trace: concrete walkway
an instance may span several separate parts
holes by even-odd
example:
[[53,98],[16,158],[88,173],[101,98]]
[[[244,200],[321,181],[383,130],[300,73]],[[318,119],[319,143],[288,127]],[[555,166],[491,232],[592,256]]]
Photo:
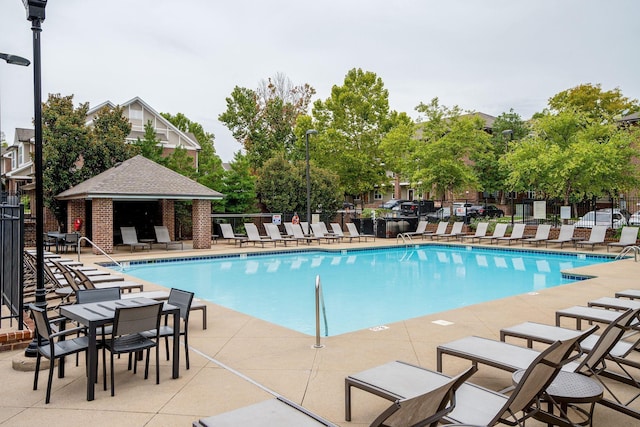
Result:
[[[593,279],[554,288],[390,324],[383,331],[364,330],[322,339],[325,348],[313,348],[316,339],[213,304],[208,304],[208,328],[203,331],[199,312],[194,312],[190,323],[191,369],[186,371],[182,352],[180,379],[171,379],[170,363],[161,356],[161,383],[154,383],[153,361],[149,380],[145,381],[140,371],[136,376],[126,370],[126,358],[119,360],[116,375],[116,396],[112,397],[97,384],[95,401],[87,402],[85,398],[86,381],[82,359],[79,367],[69,360],[65,379],[54,378],[51,403],[45,406],[46,371],[42,372],[38,391],[32,391],[33,372],[21,372],[12,368],[12,363],[22,359],[22,351],[0,353],[0,425],[27,426],[44,423],[49,427],[62,426],[187,426],[199,418],[219,413],[271,398],[273,393],[281,394],[341,426],[367,426],[389,403],[385,400],[357,390],[353,394],[353,420],[344,422],[344,379],[347,375],[393,360],[401,360],[436,369],[436,345],[469,335],[476,335],[498,339],[500,328],[528,320],[553,324],[555,310],[574,305],[585,305],[589,300],[605,296],[613,296],[616,291],[640,287],[637,280],[640,265],[631,259],[581,269],[581,273],[592,275]],[[240,249],[220,241],[209,251],[158,250],[130,253],[128,249],[117,252],[114,257],[120,260],[142,258],[274,250],[249,247]],[[511,385],[510,374],[482,365],[471,381],[495,390]],[[638,426],[639,421],[598,405],[595,412],[594,426]],[[395,239],[376,239],[375,243],[322,244],[322,248],[395,245]],[[445,373],[454,374],[466,367],[468,362],[444,358]],[[106,257],[90,255],[88,251],[80,257],[83,263],[104,262]],[[156,285],[147,283],[144,290],[162,289]],[[450,322],[449,326],[442,326],[438,320]],[[527,425],[536,426],[541,424],[531,420]]]

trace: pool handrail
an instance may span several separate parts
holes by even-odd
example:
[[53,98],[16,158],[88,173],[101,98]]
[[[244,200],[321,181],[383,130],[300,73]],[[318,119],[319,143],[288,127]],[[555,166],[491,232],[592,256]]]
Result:
[[95,248],[102,254],[108,258],[120,268],[120,272],[124,270],[124,266],[115,260],[111,257],[103,250],[88,238],[83,236],[79,238],[77,247],[78,261],[79,263],[80,261],[81,247],[80,243],[84,240],[90,244]]
[[315,304],[316,326],[316,342],[313,348],[322,348],[325,346],[320,343],[320,309],[321,305],[324,319],[325,327],[325,333],[328,337],[328,329],[326,313],[326,309],[322,292],[321,280],[319,275],[317,275],[315,285]]

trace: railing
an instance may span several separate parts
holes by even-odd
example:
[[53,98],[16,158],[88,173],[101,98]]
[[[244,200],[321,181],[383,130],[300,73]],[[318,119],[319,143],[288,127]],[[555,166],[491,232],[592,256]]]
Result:
[[[412,236],[406,233],[399,233],[398,235],[397,233],[396,240],[397,244],[399,244],[399,240],[402,239],[404,245],[407,245],[411,243],[412,241]],[[407,243],[407,240],[409,240],[409,243]]]
[[640,252],[640,246],[634,246],[636,245],[632,246],[628,246],[624,248],[623,249],[615,258],[615,260],[621,259],[622,257],[626,255],[633,250],[634,254],[634,261],[637,262],[638,260],[638,255]]
[[81,237],[78,241],[77,249],[78,253],[78,261],[80,261],[81,248],[81,244],[80,244],[83,240],[87,242],[95,248],[102,254],[108,258],[119,267],[121,271],[124,270],[124,266],[115,260],[111,257],[98,246],[96,244],[86,237]]
[[325,347],[320,343],[320,309],[322,306],[322,311],[324,319],[325,329],[325,336],[328,336],[328,327],[327,323],[326,310],[323,296],[321,283],[320,276],[316,276],[315,291],[315,303],[316,325],[316,342],[313,348],[321,348]]

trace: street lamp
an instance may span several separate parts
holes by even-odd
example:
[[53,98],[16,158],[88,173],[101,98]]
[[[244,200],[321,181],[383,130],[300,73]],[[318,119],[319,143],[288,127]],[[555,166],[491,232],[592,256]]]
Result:
[[[28,59],[15,55],[3,53],[0,53],[0,59],[4,60],[9,64],[24,66],[29,66],[30,62]],[[0,151],[0,192],[4,191],[4,183],[1,181],[2,177],[2,170],[4,161]],[[1,116],[0,119],[0,136],[2,132],[1,120]],[[1,200],[5,200],[1,197],[0,198]]]
[[[502,131],[502,134],[505,139],[505,154],[506,154],[508,147],[508,141],[512,140],[513,138],[513,130],[509,129],[507,129]],[[514,195],[512,191],[510,191],[511,201],[511,224],[513,228],[514,222],[514,216],[515,212],[514,203]]]
[[[27,20],[32,22],[34,77],[34,119],[35,141],[34,165],[35,171],[36,197],[35,201],[36,231],[36,282],[35,305],[40,308],[46,309],[46,295],[44,285],[44,249],[43,245],[44,225],[43,192],[43,169],[42,146],[42,114],[41,91],[41,56],[40,43],[41,23],[45,18],[45,9],[47,0],[22,0],[26,10]],[[29,357],[35,357],[37,353],[37,343],[34,339],[26,350],[25,355]]]
[[316,135],[319,132],[316,130],[310,129],[305,132],[306,148],[306,189],[307,193],[306,198],[307,211],[306,220],[310,227],[311,221],[311,209],[310,205],[311,201],[310,173],[309,143],[309,136],[312,134]]

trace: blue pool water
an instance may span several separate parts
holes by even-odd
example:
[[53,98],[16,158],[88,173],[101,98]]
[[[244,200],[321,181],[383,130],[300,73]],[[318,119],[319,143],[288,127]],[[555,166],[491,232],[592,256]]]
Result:
[[562,277],[561,270],[605,262],[611,259],[576,254],[570,255],[489,249],[472,247],[421,246],[417,247],[330,252],[323,251],[217,258],[198,260],[133,264],[126,270],[127,274],[165,286],[194,291],[197,297],[309,335],[315,335],[315,277],[320,274],[325,302],[328,335],[335,335],[519,294],[531,292],[568,283],[574,280]]

